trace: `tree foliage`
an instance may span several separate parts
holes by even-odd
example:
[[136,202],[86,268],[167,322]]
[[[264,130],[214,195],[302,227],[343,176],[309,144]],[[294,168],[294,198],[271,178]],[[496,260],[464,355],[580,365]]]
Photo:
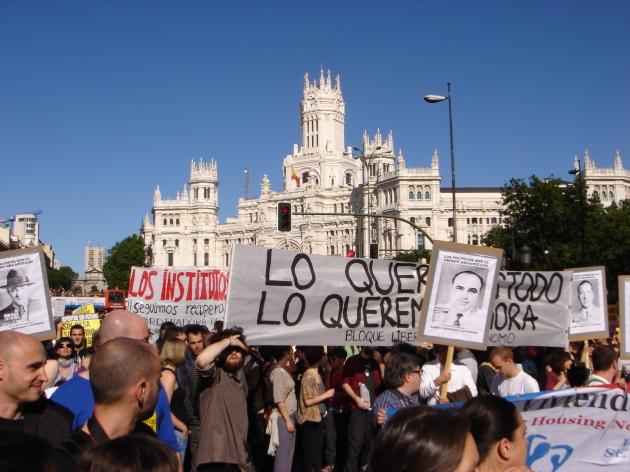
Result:
[[103,274],[108,284],[109,288],[121,288],[126,290],[129,284],[130,272],[132,266],[145,266],[145,252],[143,239],[137,235],[133,235],[125,239],[116,243],[108,252],[108,257],[103,267]]
[[431,250],[421,249],[413,249],[415,250],[405,251],[399,252],[393,259],[398,261],[411,262],[419,262],[425,259],[429,263],[431,255]]
[[78,274],[72,270],[72,268],[68,266],[63,266],[56,270],[48,270],[47,272],[49,288],[52,289],[59,289],[70,290],[72,286],[73,282],[78,276]]
[[504,248],[506,258],[506,268],[511,269],[526,269],[521,260],[521,249],[527,245],[531,250],[531,263],[526,267],[532,270],[558,270],[576,267],[605,266],[606,270],[609,299],[616,302],[617,294],[617,275],[630,274],[630,200],[604,208],[597,197],[587,198],[584,186],[580,185],[579,179],[574,183],[567,183],[555,178],[543,179],[533,176],[526,182],[521,179],[512,179],[502,190],[504,210],[503,219],[505,226],[492,228],[481,241],[484,245]]

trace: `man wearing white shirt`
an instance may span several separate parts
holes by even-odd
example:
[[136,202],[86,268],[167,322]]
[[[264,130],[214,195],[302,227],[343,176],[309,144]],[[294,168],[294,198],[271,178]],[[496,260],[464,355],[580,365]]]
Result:
[[518,368],[514,361],[512,349],[502,346],[497,346],[490,353],[489,360],[497,372],[493,380],[491,387],[491,393],[497,396],[504,397],[523,394],[526,393],[539,392],[539,387],[537,381],[532,377]]
[[436,359],[425,363],[422,369],[422,374],[421,383],[419,391],[421,397],[427,400],[428,405],[434,405],[439,402],[441,384],[448,382],[447,392],[452,393],[467,387],[474,398],[477,394],[477,389],[469,369],[464,365],[452,362],[450,372],[445,372],[444,369],[447,347],[445,346],[434,345],[434,352]]

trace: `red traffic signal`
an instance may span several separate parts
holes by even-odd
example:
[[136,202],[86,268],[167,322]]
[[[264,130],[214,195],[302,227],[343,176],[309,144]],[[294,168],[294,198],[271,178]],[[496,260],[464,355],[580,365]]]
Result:
[[277,226],[279,231],[287,232],[291,231],[291,204],[288,202],[279,202],[277,208]]

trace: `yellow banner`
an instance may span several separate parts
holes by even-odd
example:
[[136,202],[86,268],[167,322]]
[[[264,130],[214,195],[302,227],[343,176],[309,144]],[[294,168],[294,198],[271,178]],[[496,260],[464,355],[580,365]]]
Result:
[[75,315],[93,314],[95,313],[94,304],[90,303],[91,304],[87,304],[83,305],[76,309],[72,311],[72,314]]
[[74,315],[64,316],[63,318],[61,334],[62,337],[70,337],[70,328],[75,325],[82,325],[85,331],[85,345],[89,347],[92,346],[93,336],[94,332],[100,328],[101,321],[96,313],[95,313],[81,315]]

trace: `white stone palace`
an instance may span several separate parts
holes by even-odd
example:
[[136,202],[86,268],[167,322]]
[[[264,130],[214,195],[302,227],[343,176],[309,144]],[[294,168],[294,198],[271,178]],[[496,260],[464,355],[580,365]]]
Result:
[[[620,152],[621,151],[617,150],[614,157],[614,168],[598,168],[586,149],[583,158],[583,168],[585,185],[588,197],[597,196],[604,206],[608,206],[613,202],[618,202],[630,198],[630,170],[624,170]],[[574,158],[574,169],[580,171],[580,166],[579,160],[576,155]]]
[[[283,192],[273,192],[268,175],[262,176],[259,198],[239,199],[236,215],[221,225],[218,214],[218,169],[216,160],[191,162],[189,181],[174,199],[162,198],[158,185],[153,196],[153,220],[146,214],[141,229],[150,265],[159,266],[208,266],[228,269],[234,244],[250,244],[327,255],[345,255],[354,250],[358,256],[367,256],[370,241],[378,243],[379,257],[388,259],[401,251],[431,247],[429,241],[410,225],[393,219],[356,217],[354,213],[404,218],[419,226],[435,240],[453,240],[451,188],[442,188],[438,152],[434,150],[427,167],[408,167],[400,149],[396,152],[391,130],[385,138],[378,129],[372,138],[364,131],[361,151],[353,153],[353,148],[345,144],[345,107],[339,76],[333,80],[321,70],[319,80],[313,81],[305,74],[302,99],[300,103],[301,145],[294,144],[292,152],[284,158],[282,166]],[[501,196],[499,188],[456,188],[457,242],[479,245],[484,234],[501,221]],[[278,232],[277,227],[277,204],[282,201],[292,203],[292,232]],[[621,189],[603,179],[598,188],[613,186],[614,195],[621,195]],[[624,192],[628,192],[628,171],[624,171],[626,185]],[[587,186],[590,169],[585,157]]]

